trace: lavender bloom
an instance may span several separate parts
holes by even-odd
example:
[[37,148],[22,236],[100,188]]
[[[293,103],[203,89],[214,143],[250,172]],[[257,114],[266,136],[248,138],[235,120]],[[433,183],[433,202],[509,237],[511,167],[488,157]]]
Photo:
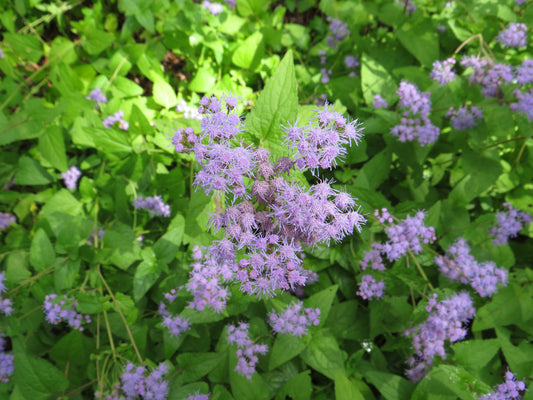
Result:
[[516,5],[520,5],[524,4],[527,0],[516,0]]
[[132,204],[135,208],[148,210],[152,215],[157,215],[166,217],[170,217],[170,206],[164,203],[161,196],[153,196],[144,198],[143,196],[137,196],[132,202]]
[[56,325],[62,322],[66,322],[71,328],[81,331],[85,330],[82,325],[91,322],[90,316],[78,313],[73,309],[78,305],[77,301],[64,295],[62,300],[55,294],[50,294],[45,297],[43,307],[45,314],[45,319],[50,323]]
[[519,400],[523,398],[520,392],[524,392],[526,388],[525,382],[517,380],[513,373],[508,370],[505,374],[505,382],[495,387],[493,391],[485,395],[479,397],[479,400]]
[[383,297],[384,293],[385,285],[385,281],[376,281],[374,277],[370,275],[363,275],[361,283],[359,283],[359,289],[356,294],[360,296],[365,300],[369,300]]
[[469,78],[470,83],[479,84],[482,86],[482,91],[486,97],[494,97],[498,96],[501,90],[500,87],[506,82],[511,82],[514,78],[513,72],[511,66],[504,64],[494,64],[491,60],[473,55],[463,57],[460,64],[464,67],[472,67],[472,73]]
[[[161,325],[168,329],[170,336],[178,336],[189,329],[190,329],[190,323],[189,319],[182,317],[178,315],[172,315],[167,309],[167,307],[164,301],[162,301],[159,306],[158,313],[163,319]],[[174,302],[177,297],[177,293],[175,289],[173,289],[169,292],[164,294],[165,300],[170,304]]]
[[452,106],[447,113],[446,117],[450,118],[453,128],[459,130],[463,130],[471,128],[477,125],[479,119],[480,121],[483,117],[482,111],[478,108],[474,106],[469,107],[467,106],[461,106],[455,110]]
[[5,230],[8,226],[13,224],[16,223],[16,217],[9,213],[4,213],[0,212],[0,231]]
[[200,394],[198,390],[197,392],[192,395],[191,395],[184,400],[208,400],[209,398],[209,394]]
[[517,97],[517,102],[511,104],[510,109],[514,111],[523,113],[529,120],[533,122],[533,88],[528,92],[523,92],[517,89],[512,93]]
[[0,59],[5,59],[5,55],[4,54],[3,49],[0,48]]
[[508,243],[509,239],[517,236],[519,231],[524,227],[529,225],[531,223],[532,219],[530,215],[524,212],[521,213],[519,209],[512,207],[511,203],[506,202],[502,205],[508,209],[498,212],[496,215],[497,225],[492,228],[489,233],[493,238],[493,243],[496,245],[502,245]]
[[[5,299],[0,296],[0,313],[2,313],[7,316],[8,316],[13,312],[12,301],[9,299]],[[0,294],[6,291],[7,289],[6,285],[4,283],[5,279],[6,281],[5,275],[5,271],[1,271],[3,272],[0,272]],[[0,338],[1,340],[1,335]]]
[[397,260],[411,250],[415,254],[419,254],[422,250],[421,239],[423,243],[431,243],[436,239],[434,227],[426,227],[423,222],[426,214],[422,211],[418,211],[414,217],[408,216],[397,224],[386,228],[386,233],[389,239],[389,241],[382,245],[382,251],[391,262]]
[[391,134],[398,137],[401,142],[417,140],[421,145],[430,144],[437,140],[440,133],[440,129],[432,124],[428,116],[431,111],[430,92],[420,92],[414,84],[402,81],[397,93],[400,98],[399,106],[404,109],[400,123],[391,129]]
[[324,84],[328,83],[330,80],[330,76],[332,73],[332,71],[324,68],[323,67],[320,71],[321,75],[321,83]]
[[185,152],[186,148],[191,148],[194,144],[198,143],[199,137],[194,133],[194,129],[191,127],[187,127],[185,128],[180,128],[175,131],[173,135],[169,138],[171,141],[171,146],[174,146],[175,151],[179,153]]
[[435,294],[429,300],[426,309],[429,313],[428,317],[425,322],[405,331],[405,336],[412,336],[412,346],[415,351],[415,355],[407,360],[410,367],[405,374],[413,381],[418,381],[426,375],[433,362],[435,355],[446,359],[446,352],[444,346],[446,341],[453,343],[464,339],[467,333],[463,325],[475,315],[475,311],[472,300],[466,291],[453,295],[449,298],[439,302],[436,301],[437,295]]
[[97,103],[106,103],[109,101],[106,97],[102,92],[100,88],[95,88],[90,92],[89,96],[86,97],[87,100],[91,100]]
[[372,103],[373,107],[377,109],[382,108],[386,108],[388,107],[388,103],[387,102],[380,94],[376,94],[374,97],[374,101]]
[[478,263],[470,253],[470,249],[467,243],[464,239],[460,238],[452,244],[446,252],[446,256],[438,256],[433,259],[437,265],[441,273],[452,280],[471,285],[473,289],[483,297],[491,297],[497,290],[497,285],[500,284],[504,286],[507,284],[508,274],[504,268],[497,268],[495,262],[490,262]]
[[[166,400],[169,392],[168,382],[163,378],[169,371],[168,366],[162,363],[150,372],[143,366],[136,366],[132,363],[127,363],[123,370],[120,380],[120,384],[115,386],[112,393],[104,395],[103,400],[135,400],[140,398],[144,399],[161,400]],[[101,398],[104,393],[97,392],[94,397]]]
[[357,146],[362,137],[362,131],[361,124],[356,120],[349,122],[339,113],[332,110],[332,108],[327,104],[321,109],[314,110],[316,113],[315,122],[301,127],[297,127],[297,121],[283,128],[287,136],[284,142],[292,149],[297,151],[295,158],[297,167],[302,170],[306,168],[313,170],[318,168],[331,169],[336,166],[337,160],[342,158],[346,153],[345,144],[351,144],[352,139]]
[[205,8],[207,8],[211,14],[215,16],[222,12],[224,10],[221,4],[212,2],[207,0],[204,0],[202,3],[202,7]]
[[522,23],[512,22],[508,24],[506,29],[500,32],[498,36],[498,40],[503,47],[512,48],[518,48],[522,47],[527,46],[527,26]]
[[104,126],[109,129],[113,128],[113,125],[117,122],[118,122],[119,128],[122,130],[127,131],[129,128],[129,123],[123,119],[124,113],[121,109],[114,114],[106,118],[103,122]]
[[340,20],[335,18],[328,17],[328,22],[330,23],[329,30],[330,32],[326,40],[327,43],[330,48],[336,49],[339,42],[343,40],[352,32],[348,29],[348,25]]
[[274,331],[277,333],[284,333],[300,337],[303,335],[307,334],[307,328],[312,325],[317,326],[320,322],[320,308],[312,309],[303,307],[303,302],[297,301],[289,305],[282,313],[278,314],[273,312],[269,314],[269,323]]
[[345,57],[344,62],[347,68],[354,69],[359,67],[360,65],[359,59],[358,58],[354,56],[349,55]]
[[527,59],[523,61],[522,66],[517,66],[515,69],[516,80],[519,85],[522,86],[533,83],[533,59]]
[[385,223],[385,222],[393,224],[394,220],[387,208],[383,208],[380,210],[376,209],[374,212],[374,216],[377,218],[380,223]]
[[81,171],[75,166],[71,166],[67,172],[61,174],[64,181],[65,185],[68,189],[72,191],[76,188],[76,184],[81,175]]
[[430,78],[436,81],[442,85],[446,83],[451,82],[456,76],[455,72],[453,71],[453,67],[457,61],[453,58],[449,58],[441,62],[438,60],[433,63],[433,69],[430,74]]
[[205,253],[198,249],[193,255],[193,259],[192,268],[186,288],[193,295],[194,299],[189,303],[189,307],[198,311],[201,311],[208,307],[212,308],[214,312],[221,312],[226,306],[227,300],[231,294],[223,282],[231,281],[234,277],[233,270],[237,267],[228,262],[216,258],[215,255],[220,253],[213,245],[210,250]]
[[[105,232],[104,230],[100,228],[96,233],[96,237],[95,234],[95,230],[93,227],[93,230],[87,240],[87,244],[91,246],[96,244],[95,243],[95,242],[98,243],[100,242],[105,234]],[[96,242],[95,240],[96,238]]]
[[235,371],[250,380],[255,371],[255,367],[259,361],[257,355],[258,354],[266,354],[268,350],[268,345],[255,344],[248,336],[249,325],[241,321],[238,326],[233,325],[229,325],[227,329],[228,335],[227,339],[228,343],[237,345],[238,349],[236,352],[238,359]]
[[236,0],[225,0],[226,3],[229,7],[234,9],[236,6]]
[[379,243],[372,243],[372,248],[364,253],[363,259],[360,263],[361,269],[364,270],[370,265],[371,269],[380,271],[384,271],[385,267],[382,256],[383,245]]
[[8,382],[10,378],[14,371],[14,355],[5,351],[6,344],[5,342],[4,335],[0,333],[0,383],[4,382]]

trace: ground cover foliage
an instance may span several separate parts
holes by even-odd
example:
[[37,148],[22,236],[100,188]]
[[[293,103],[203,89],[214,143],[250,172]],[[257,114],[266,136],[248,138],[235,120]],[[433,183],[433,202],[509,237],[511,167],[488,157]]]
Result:
[[508,0],[420,1],[245,0],[214,2],[129,0],[65,1],[16,0],[0,2],[2,31],[0,46],[0,308],[0,398],[13,400],[80,399],[410,399],[532,398],[533,360],[533,225],[533,124],[532,2]]

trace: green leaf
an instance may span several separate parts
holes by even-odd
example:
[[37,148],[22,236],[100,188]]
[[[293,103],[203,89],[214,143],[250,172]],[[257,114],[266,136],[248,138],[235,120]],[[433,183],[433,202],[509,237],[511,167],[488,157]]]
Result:
[[285,154],[287,148],[282,145],[282,133],[281,124],[285,124],[289,121],[296,119],[298,111],[298,101],[292,51],[288,51],[277,68],[274,74],[266,84],[255,105],[246,119],[246,123],[250,139],[257,143],[258,141],[261,146],[270,147],[274,155]]
[[28,185],[32,186],[37,185],[45,185],[50,183],[54,180],[52,176],[36,161],[31,158],[26,156],[19,157],[18,166],[19,169],[15,176],[15,183],[19,185]]
[[107,155],[109,159],[114,160],[122,159],[132,152],[132,148],[128,139],[129,135],[125,132],[121,130],[90,127],[84,129],[91,134],[96,147],[100,151]]
[[414,389],[414,385],[406,379],[400,376],[385,372],[370,370],[363,373],[365,379],[377,388],[386,400],[409,400]]
[[115,297],[117,301],[118,306],[125,317],[128,324],[133,324],[136,320],[139,312],[130,296],[124,294],[119,292],[115,293]]
[[334,379],[335,385],[335,400],[365,400],[362,394],[354,383],[348,379],[342,371],[336,371]]
[[53,125],[42,135],[39,138],[38,148],[43,158],[51,164],[55,168],[62,172],[66,172],[68,168],[65,144],[61,128],[59,126]]
[[478,310],[471,329],[475,332],[500,326],[518,324],[524,321],[524,313],[528,310],[524,310],[524,304],[520,302],[523,290],[519,285],[511,284],[509,286],[500,288],[490,301],[478,309]]
[[125,270],[135,261],[141,259],[141,255],[139,243],[135,234],[127,225],[120,224],[114,229],[106,232],[104,242],[105,248],[108,248],[112,250],[109,260],[111,263],[124,270]]
[[216,82],[216,75],[210,67],[204,66],[198,69],[194,77],[189,84],[188,88],[192,91],[202,93],[208,93],[212,91],[215,86]]
[[455,361],[465,367],[467,367],[471,370],[479,370],[489,363],[489,362],[498,352],[500,345],[497,339],[486,339],[482,340],[471,340],[455,343],[451,346],[454,352],[454,357]]
[[505,328],[500,327],[496,329],[496,333],[506,360],[508,363],[511,371],[517,376],[531,376],[533,373],[533,345],[527,340],[523,340],[517,345],[513,344],[510,339],[511,335],[511,331]]
[[145,259],[137,266],[133,281],[133,297],[135,301],[139,301],[154,284],[158,279],[161,274],[162,270],[157,261],[155,254],[151,248],[146,248],[142,250],[143,259]]
[[337,371],[345,374],[344,363],[345,354],[341,350],[338,343],[330,333],[323,330],[321,330],[314,334],[310,342],[306,348],[301,354],[301,358],[312,368],[333,380]]
[[333,285],[319,292],[314,294],[304,301],[306,307],[316,308],[320,308],[320,326],[325,323],[329,314],[330,309],[338,289],[338,285]]
[[392,160],[392,154],[390,149],[386,149],[375,155],[371,160],[366,162],[362,169],[358,173],[353,186],[363,188],[372,191],[376,189],[388,178]]
[[237,66],[246,69],[254,70],[258,66],[261,59],[264,55],[264,44],[262,32],[255,32],[236,48],[232,56],[232,62]]
[[9,33],[5,33],[3,36],[5,40],[17,55],[26,59],[34,63],[38,62],[42,56],[43,52],[41,43],[36,35],[32,35]]
[[[181,214],[177,214],[172,221],[166,233],[154,243],[153,249],[158,260],[167,264],[171,262],[176,256],[183,238],[185,226],[185,219]],[[175,228],[171,228],[171,226],[175,226]]]
[[14,380],[25,399],[30,400],[45,400],[54,394],[58,394],[68,387],[68,381],[64,378],[64,374],[56,368],[50,363],[42,359],[35,359],[26,354],[24,347],[20,340],[14,341],[14,361],[15,365]]
[[[248,379],[244,376],[239,375],[235,370],[235,367],[237,363],[237,358],[234,352],[230,351],[229,358],[229,379],[233,395],[236,399],[251,400],[256,400],[269,399],[271,396],[269,392],[269,388],[262,375],[256,372]],[[260,354],[259,357],[263,357]]]
[[411,20],[406,21],[399,29],[395,30],[395,33],[401,43],[423,66],[428,68],[431,67],[433,62],[439,58],[439,41],[438,34],[433,25],[429,19],[419,19],[414,22]]
[[267,10],[271,1],[269,0],[237,0],[236,3],[237,10],[240,15],[244,17],[253,16],[256,18],[262,14]]
[[153,93],[154,101],[158,104],[163,106],[168,109],[171,107],[175,106],[178,102],[176,95],[173,88],[166,82],[158,78],[153,85]]
[[121,76],[117,76],[113,82],[113,86],[117,93],[117,97],[133,97],[142,95],[144,92],[143,88],[132,81],[126,78]]
[[61,264],[57,265],[54,269],[54,284],[56,292],[62,292],[69,289],[72,289],[77,278],[80,270],[80,260],[67,260]]
[[170,384],[168,397],[167,400],[183,400],[196,393],[197,392],[205,394],[209,393],[209,386],[204,382],[196,382],[188,384],[182,386],[180,379],[174,379]]
[[51,266],[55,261],[55,252],[52,244],[50,240],[46,234],[43,229],[38,229],[33,237],[30,249],[30,264],[39,272]]
[[277,334],[271,352],[270,350],[269,366],[269,370],[271,371],[288,361],[297,356],[304,350],[306,346],[302,340],[296,337],[289,334]]
[[55,234],[57,236],[65,226],[65,223],[73,217],[82,214],[82,204],[66,189],[61,189],[56,193],[47,201],[42,209],[41,213],[47,220]]
[[366,103],[370,105],[373,101],[376,94],[379,94],[387,100],[394,98],[397,87],[394,78],[389,73],[387,69],[365,53],[362,54],[361,61],[361,83],[363,91],[363,95]]
[[81,366],[86,365],[89,361],[89,356],[93,342],[87,337],[77,330],[73,330],[58,340],[50,350],[50,357],[54,360],[66,362],[71,362],[72,364]]
[[312,386],[310,374],[309,369],[293,377],[285,384],[276,397],[276,400],[284,400],[289,397],[294,400],[310,400],[312,392]]
[[225,358],[223,354],[217,353],[184,353],[177,356],[177,366],[184,369],[180,376],[183,382],[186,383],[198,380],[209,373],[212,370],[218,366]]

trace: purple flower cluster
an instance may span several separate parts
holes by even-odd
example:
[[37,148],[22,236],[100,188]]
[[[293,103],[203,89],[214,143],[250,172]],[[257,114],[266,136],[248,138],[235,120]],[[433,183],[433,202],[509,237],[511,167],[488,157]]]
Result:
[[0,48],[0,59],[5,59],[5,57],[3,49]]
[[367,274],[362,276],[362,280],[359,284],[359,290],[355,293],[363,298],[363,299],[367,300],[383,297],[385,288],[385,281],[378,281],[371,275]]
[[226,306],[230,293],[224,282],[230,281],[235,277],[233,272],[236,268],[221,257],[221,261],[217,261],[217,257],[211,252],[220,250],[214,246],[205,252],[195,247],[192,257],[194,262],[191,265],[192,268],[186,288],[193,296],[193,300],[189,303],[189,307],[198,311],[203,311],[207,306],[217,312],[221,312]]
[[0,231],[5,229],[10,225],[16,223],[16,217],[9,213],[4,213],[0,212]]
[[197,392],[192,395],[191,395],[184,400],[209,400],[209,394],[200,394],[198,390]]
[[483,117],[482,111],[478,108],[474,106],[469,107],[465,106],[461,106],[455,109],[452,106],[447,113],[446,117],[450,118],[453,128],[459,130],[463,130],[471,128],[477,125],[479,119],[480,121]]
[[388,107],[388,103],[387,102],[380,94],[376,94],[374,97],[374,101],[372,103],[373,107],[377,109],[382,108],[386,108]]
[[453,58],[449,58],[441,62],[438,60],[433,63],[433,68],[430,74],[430,78],[436,81],[442,85],[451,82],[456,76],[455,72],[453,71],[453,67],[457,61]]
[[295,158],[297,167],[303,170],[307,168],[314,170],[318,168],[331,169],[336,166],[337,159],[342,159],[346,153],[345,144],[351,145],[352,139],[357,146],[362,137],[362,128],[358,120],[348,121],[339,113],[332,110],[330,106],[326,104],[322,109],[315,110],[316,114],[314,121],[306,125],[299,127],[296,121],[283,128],[287,137],[284,143],[288,145],[291,149],[296,150],[296,154]]
[[[171,336],[179,336],[190,328],[190,322],[188,318],[182,317],[178,315],[172,315],[167,309],[167,307],[164,301],[161,301],[159,307],[158,313],[163,319],[162,326],[166,328]],[[173,289],[169,292],[164,294],[165,299],[169,304],[173,303],[177,296],[177,293],[175,289]]]
[[149,210],[150,214],[159,216],[170,217],[170,206],[164,203],[161,196],[153,196],[149,197],[137,196],[132,202],[132,204],[135,208]]
[[506,29],[501,31],[498,36],[498,40],[503,47],[512,48],[518,48],[527,46],[527,26],[522,23],[511,22],[507,25]]
[[123,370],[120,380],[120,384],[115,386],[112,393],[104,394],[98,391],[95,395],[96,398],[102,398],[105,400],[136,400],[140,398],[144,399],[159,400],[163,400],[167,399],[169,391],[168,381],[163,378],[170,371],[166,364],[162,363],[150,372],[145,366],[136,366],[132,363],[127,363]]
[[106,118],[103,122],[104,126],[109,129],[113,128],[114,124],[118,122],[118,125],[121,130],[127,131],[129,128],[129,123],[123,119],[124,113],[122,110],[120,110]]
[[4,382],[8,382],[10,378],[14,371],[14,355],[5,351],[6,345],[5,339],[3,334],[0,334],[0,383]]
[[85,330],[82,325],[91,322],[90,316],[79,313],[73,309],[78,305],[77,301],[64,295],[62,299],[55,294],[50,294],[45,297],[43,307],[45,314],[45,319],[50,323],[56,325],[62,322],[66,322],[71,328],[81,331]]
[[[364,217],[355,210],[355,202],[348,193],[334,189],[326,181],[307,187],[288,181],[284,175],[297,166],[303,169],[309,166],[331,168],[336,162],[333,157],[341,156],[346,152],[338,146],[353,140],[358,141],[361,136],[357,122],[349,123],[340,115],[327,106],[317,111],[316,122],[300,128],[295,124],[285,129],[289,137],[285,142],[297,151],[296,162],[285,156],[274,162],[269,151],[263,148],[251,149],[234,140],[243,129],[240,118],[234,111],[237,106],[237,100],[229,95],[225,100],[225,107],[216,97],[202,98],[200,111],[204,116],[201,124],[202,130],[194,144],[188,144],[181,138],[177,141],[193,151],[202,169],[196,175],[195,183],[203,187],[206,193],[214,191],[231,192],[232,196],[226,209],[217,210],[208,223],[214,231],[224,230],[225,237],[208,247],[208,256],[197,263],[198,275],[205,266],[212,271],[212,275],[232,277],[241,284],[241,290],[249,294],[272,296],[277,289],[290,290],[306,284],[316,274],[303,268],[302,244],[312,246],[318,243],[329,243],[332,239],[338,241],[355,229],[360,230],[365,221]],[[304,157],[301,152],[314,150],[315,161],[309,153]],[[306,142],[297,144],[297,139]],[[217,272],[223,265],[225,270]]]
[[517,99],[517,102],[511,104],[510,106],[511,110],[525,114],[529,121],[533,123],[533,89],[530,89],[529,92],[524,92],[518,89],[513,92]]
[[324,84],[328,83],[330,79],[332,72],[333,71],[329,70],[325,67],[327,60],[326,50],[320,50],[319,49],[318,54],[320,57],[320,65],[324,66],[320,71],[321,75],[321,83]]
[[416,85],[402,80],[397,93],[400,98],[399,106],[403,109],[400,124],[394,126],[391,130],[391,134],[398,137],[401,142],[417,140],[421,146],[435,142],[440,134],[440,129],[431,123],[429,116],[431,109],[430,92],[420,92]]
[[478,400],[518,400],[522,399],[522,395],[520,393],[525,391],[526,387],[525,382],[517,380],[513,373],[508,370],[505,374],[505,382],[495,387],[494,386],[494,391],[490,392],[486,395],[480,396]]
[[219,3],[212,2],[208,0],[204,0],[202,3],[202,7],[208,9],[211,14],[215,16],[219,14],[224,10],[222,5]]
[[278,314],[273,312],[269,314],[269,322],[274,332],[288,334],[300,337],[303,335],[307,334],[307,328],[312,325],[317,326],[320,322],[320,309],[304,308],[302,301],[296,301],[286,307],[286,308],[282,313]]
[[351,69],[353,70],[349,72],[348,76],[351,77],[356,77],[357,75],[355,69],[360,67],[360,62],[358,58],[354,56],[350,55],[349,55],[345,57],[344,62],[347,68]]
[[95,245],[95,240],[96,238],[96,243],[99,243],[102,239],[105,234],[105,232],[104,230],[100,228],[96,233],[96,237],[95,234],[95,230],[93,227],[93,230],[87,240],[87,245],[89,245],[91,246]]
[[411,0],[395,0],[395,3],[400,5],[403,7],[404,7],[405,12],[406,12],[410,15],[415,11],[417,10],[417,5]]
[[500,284],[504,286],[507,284],[508,274],[504,268],[498,268],[494,262],[488,262],[478,263],[470,253],[470,248],[464,239],[460,238],[450,246],[444,256],[438,256],[433,259],[438,266],[440,272],[451,280],[458,281],[465,284],[469,284],[481,297],[491,297],[497,290],[497,285]]
[[94,88],[86,98],[87,100],[91,100],[95,102],[96,102],[95,107],[100,103],[106,103],[109,101],[106,97],[102,92],[100,88]]
[[371,269],[379,271],[384,271],[385,267],[382,256],[382,245],[378,243],[372,243],[372,248],[364,253],[363,259],[360,263],[361,269],[365,271],[369,265]]
[[339,19],[328,17],[327,19],[330,24],[329,27],[329,34],[326,39],[327,44],[331,49],[336,49],[339,42],[343,40],[352,32],[348,29],[348,25]]
[[515,67],[515,74],[517,83],[522,86],[533,83],[533,59],[527,59],[523,61],[522,65]]
[[500,211],[496,214],[496,219],[497,225],[492,228],[489,233],[493,238],[493,243],[496,245],[502,245],[508,243],[509,238],[513,238],[517,236],[519,231],[525,226],[527,226],[531,223],[532,219],[530,215],[515,208],[508,202],[502,205],[508,209]]
[[13,312],[12,301],[9,299],[5,299],[1,296],[3,292],[7,291],[7,287],[5,286],[4,281],[6,280],[5,275],[5,271],[1,271],[3,272],[0,272],[0,313],[2,313],[7,316],[11,314]]
[[437,295],[433,293],[433,297],[429,299],[426,309],[429,313],[426,321],[406,331],[404,335],[412,337],[412,346],[415,351],[415,355],[407,360],[410,368],[406,371],[406,375],[413,381],[418,381],[424,377],[433,363],[434,356],[439,356],[446,359],[445,342],[448,340],[453,343],[464,339],[467,333],[466,329],[462,326],[475,316],[475,309],[472,301],[468,293],[462,292],[454,295],[440,302],[436,301]]
[[74,190],[76,187],[77,182],[81,175],[81,171],[75,166],[71,166],[67,172],[61,174],[64,181],[66,187],[70,190]]
[[475,55],[466,56],[461,59],[461,64],[464,68],[471,67],[472,69],[472,73],[469,78],[470,83],[482,85],[482,91],[486,97],[495,97],[499,95],[501,91],[500,87],[503,83],[510,82],[514,79],[514,76],[512,67],[506,64],[499,63],[495,64],[492,60],[485,58],[481,58]]
[[249,338],[248,333],[249,325],[241,321],[238,326],[233,325],[229,325],[227,329],[228,335],[227,339],[228,343],[237,345],[238,349],[236,355],[238,359],[235,371],[250,380],[255,371],[255,367],[259,360],[256,354],[266,354],[268,350],[268,346],[263,344],[256,344]]

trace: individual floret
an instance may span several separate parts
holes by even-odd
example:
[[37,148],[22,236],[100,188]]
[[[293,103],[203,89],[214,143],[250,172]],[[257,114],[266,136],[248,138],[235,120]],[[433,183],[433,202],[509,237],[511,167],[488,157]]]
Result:
[[77,182],[81,175],[81,171],[75,166],[71,166],[68,171],[64,173],[62,173],[62,177],[64,181],[66,187],[70,190],[74,190],[76,187]]
[[320,309],[304,308],[303,303],[304,302],[298,301],[287,306],[284,311],[278,314],[273,312],[269,314],[269,323],[274,331],[277,333],[283,333],[299,337],[306,334],[308,327],[312,325],[317,326],[320,322]]
[[236,352],[237,360],[237,364],[235,368],[235,371],[250,380],[255,372],[255,368],[259,360],[256,354],[266,354],[268,350],[268,346],[263,344],[256,344],[249,338],[248,334],[249,324],[240,321],[239,325],[229,325],[227,329],[228,335],[227,339],[228,343],[237,345],[238,349]]

